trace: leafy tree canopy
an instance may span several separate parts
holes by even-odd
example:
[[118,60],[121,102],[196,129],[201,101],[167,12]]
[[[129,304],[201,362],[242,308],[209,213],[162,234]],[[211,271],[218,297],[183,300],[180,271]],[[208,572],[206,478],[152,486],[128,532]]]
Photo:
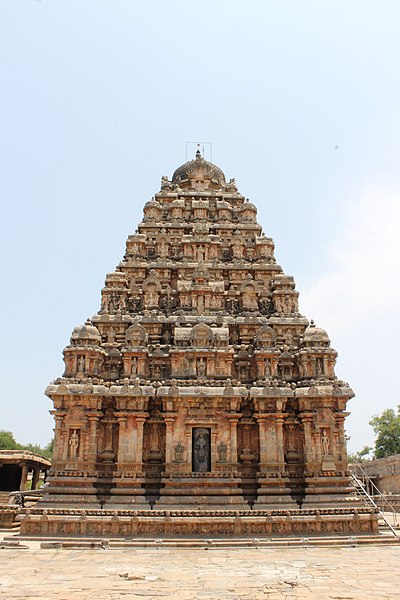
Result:
[[373,449],[369,446],[364,446],[360,451],[353,453],[349,453],[348,455],[348,459],[349,463],[356,463],[365,462],[366,460],[370,460],[370,453]]
[[397,406],[397,414],[394,409],[386,409],[379,415],[375,415],[369,423],[372,427],[376,435],[375,446],[375,458],[382,458],[396,454],[400,454],[400,406]]
[[0,450],[14,450],[18,449],[18,445],[16,441],[12,432],[7,431],[3,430],[0,430]]
[[30,443],[26,445],[19,444],[15,439],[13,433],[5,430],[0,430],[0,450],[27,450],[41,455],[47,458],[51,459],[53,445],[53,441],[46,445],[44,448],[37,444],[32,444]]

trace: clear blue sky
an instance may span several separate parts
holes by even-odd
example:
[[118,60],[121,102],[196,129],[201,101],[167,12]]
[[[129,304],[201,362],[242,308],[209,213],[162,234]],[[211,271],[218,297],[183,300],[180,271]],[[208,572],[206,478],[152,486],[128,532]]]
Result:
[[12,430],[20,442],[48,443],[52,435],[51,403],[42,393],[48,382],[63,373],[62,349],[67,344],[73,327],[97,312],[105,274],[113,270],[123,255],[126,236],[135,230],[144,204],[159,189],[160,179],[185,161],[185,141],[211,140],[214,160],[259,208],[258,218],[268,236],[275,238],[277,260],[297,281],[302,312],[327,330],[339,355],[337,374],[350,382],[357,395],[351,402],[347,428],[353,451],[374,440],[368,421],[371,415],[398,404],[399,275],[400,125],[400,3],[396,0],[249,0],[155,0],[141,3],[129,0],[0,0],[0,95],[1,299],[1,429]]

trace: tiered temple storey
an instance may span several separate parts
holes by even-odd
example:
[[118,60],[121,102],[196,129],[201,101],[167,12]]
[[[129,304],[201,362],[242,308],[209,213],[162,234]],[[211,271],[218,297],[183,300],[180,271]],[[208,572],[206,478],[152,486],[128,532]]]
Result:
[[354,394],[347,384],[337,379],[334,372],[336,354],[326,333],[300,314],[294,280],[275,261],[273,240],[265,236],[256,220],[256,207],[239,193],[234,179],[227,182],[221,169],[204,159],[198,150],[195,159],[176,169],[171,181],[163,176],[160,191],[144,207],[143,220],[127,241],[126,254],[114,273],[108,274],[102,293],[101,310],[82,326],[76,327],[64,352],[65,373],[45,390],[54,403],[55,441],[49,485],[41,506],[129,509],[265,509],[345,506],[349,488],[344,429],[346,403]]

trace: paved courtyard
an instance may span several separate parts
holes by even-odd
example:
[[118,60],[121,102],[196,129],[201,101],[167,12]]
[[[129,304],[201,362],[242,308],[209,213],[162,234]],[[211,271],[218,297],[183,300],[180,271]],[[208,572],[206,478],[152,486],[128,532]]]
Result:
[[161,598],[179,600],[203,599],[252,600],[270,600],[302,598],[330,599],[335,600],[400,599],[400,578],[399,574],[400,546],[340,548],[252,549],[168,549],[164,548],[117,550],[60,550],[40,549],[38,544],[30,543],[30,550],[0,550],[0,598],[5,600],[20,599],[29,600],[34,599],[75,600],[156,599]]

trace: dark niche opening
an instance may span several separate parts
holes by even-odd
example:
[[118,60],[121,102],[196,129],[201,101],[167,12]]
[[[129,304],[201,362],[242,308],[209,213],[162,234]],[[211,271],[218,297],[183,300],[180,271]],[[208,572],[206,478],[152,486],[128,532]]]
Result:
[[0,491],[18,491],[20,488],[22,472],[22,467],[16,464],[3,464],[0,468]]
[[193,428],[192,433],[192,472],[207,472],[211,471],[211,429],[209,428],[197,427],[199,428]]

